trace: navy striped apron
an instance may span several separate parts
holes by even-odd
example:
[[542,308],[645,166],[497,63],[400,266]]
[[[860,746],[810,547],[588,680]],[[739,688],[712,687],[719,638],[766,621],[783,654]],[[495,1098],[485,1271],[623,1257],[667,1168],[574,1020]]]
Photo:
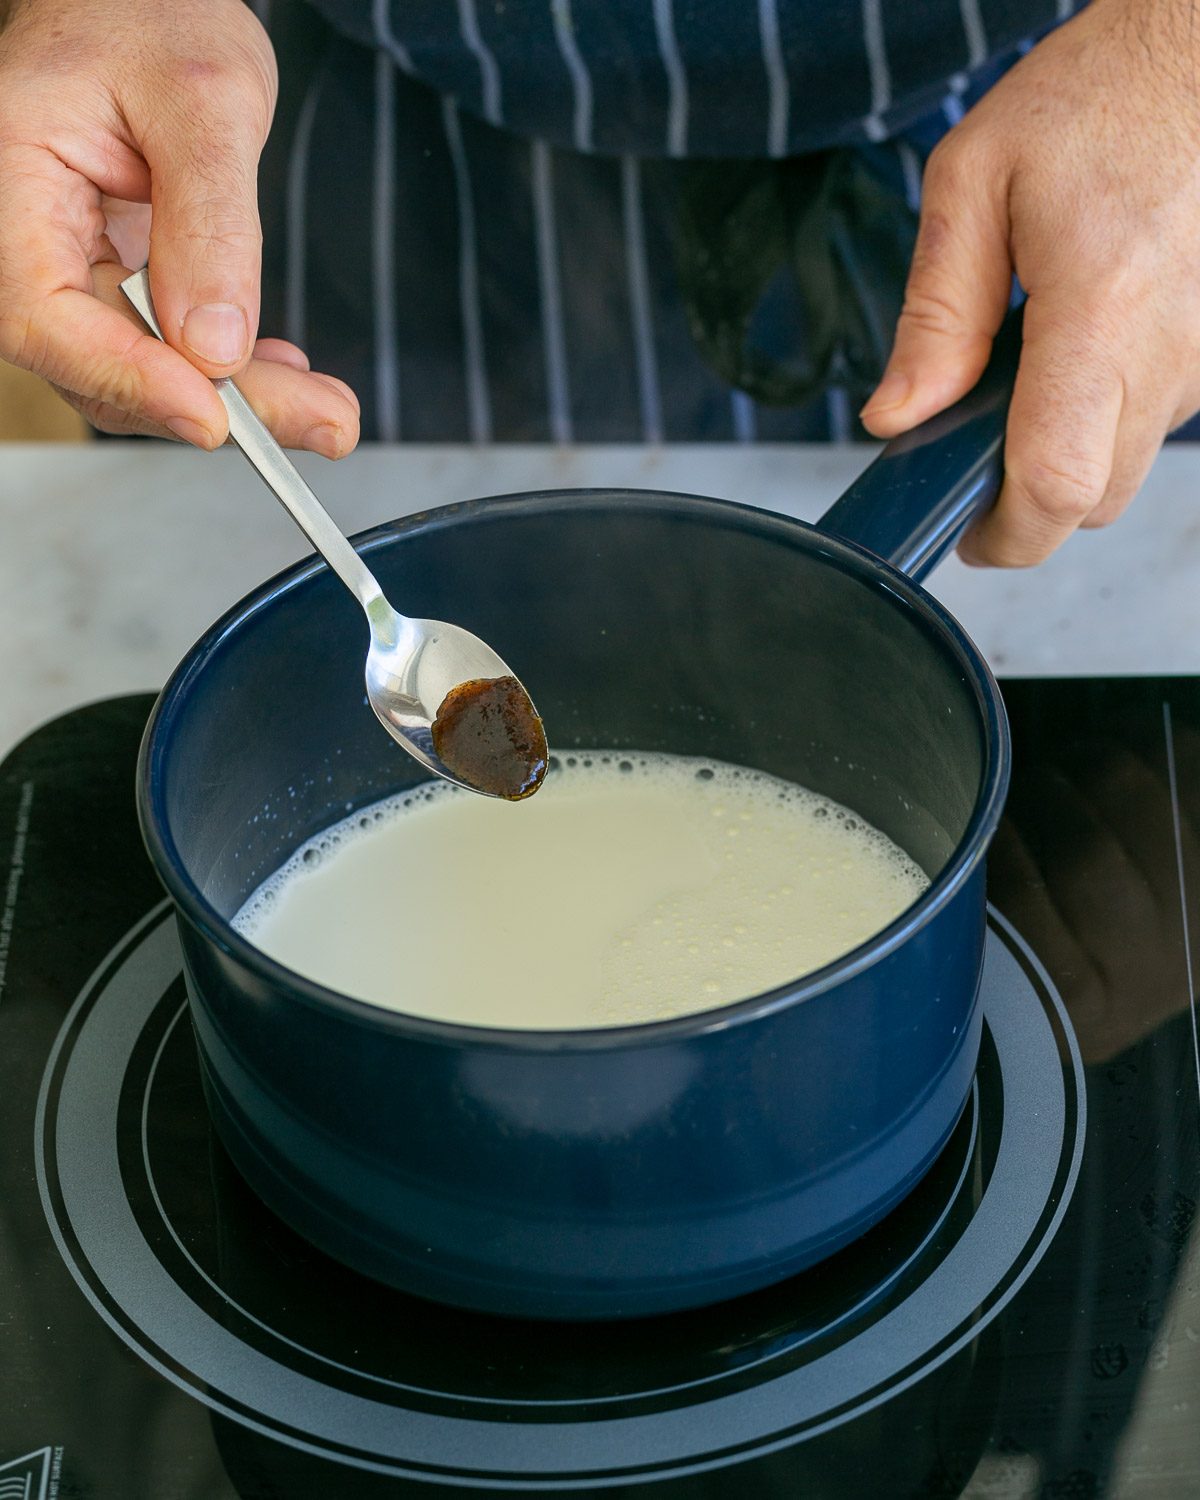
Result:
[[261,173],[265,244],[263,329],[303,344],[316,366],[348,379],[362,397],[364,437],[392,441],[849,440],[863,435],[855,417],[887,353],[918,205],[922,163],[935,142],[1038,34],[1071,12],[1067,0],[784,0],[256,0],[280,56],[281,102]]

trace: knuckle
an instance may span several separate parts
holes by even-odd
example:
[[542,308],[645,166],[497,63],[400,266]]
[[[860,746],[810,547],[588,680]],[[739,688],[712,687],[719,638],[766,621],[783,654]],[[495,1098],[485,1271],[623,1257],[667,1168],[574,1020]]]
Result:
[[137,371],[124,361],[108,360],[96,371],[92,384],[99,393],[95,399],[124,412],[131,412],[140,406],[142,395],[142,384]]
[[273,57],[256,57],[251,49],[242,49],[227,57],[216,58],[189,53],[173,58],[166,64],[161,82],[163,93],[170,102],[176,123],[194,126],[198,122],[210,122],[211,129],[226,131],[230,123],[249,131],[260,143],[265,140],[273,114],[276,86]]
[[1078,525],[1093,512],[1104,496],[1107,478],[1107,468],[1097,460],[1080,458],[1067,465],[1051,463],[1043,459],[1032,460],[1010,476],[1013,480],[1025,505],[1041,518],[1057,526],[1068,524]]
[[1089,255],[1089,291],[1082,303],[1081,313],[1086,326],[1099,337],[1110,338],[1146,307],[1155,290],[1151,279],[1143,273],[1141,268],[1133,263],[1123,245],[1117,256]]
[[960,331],[963,323],[963,315],[958,302],[948,291],[944,282],[929,273],[929,267],[918,264],[918,258],[914,257],[912,277],[905,293],[901,314],[901,323],[912,329],[935,334],[948,334]]
[[924,176],[925,194],[940,195],[943,191],[953,195],[957,189],[970,187],[976,183],[983,166],[980,147],[975,142],[973,132],[957,126],[936,144],[927,159]]
[[1048,363],[1075,370],[1077,379],[1087,379],[1098,391],[1106,387],[1119,373],[1119,356],[1128,327],[1124,298],[1114,294],[1111,301],[1090,293],[1056,299],[1056,306],[1046,311],[1039,311],[1031,330]]
[[126,434],[133,429],[129,414],[115,404],[99,399],[76,399],[71,402],[90,425],[100,432],[112,435]]
[[162,82],[176,98],[184,98],[191,104],[208,100],[220,103],[226,93],[233,92],[235,85],[230,70],[223,59],[183,53],[169,59],[165,66]]
[[223,194],[204,198],[186,205],[177,215],[174,226],[175,237],[201,242],[207,246],[216,246],[237,255],[256,254],[261,250],[262,238],[260,226],[249,217],[244,202],[231,196]]
[[1106,527],[1119,518],[1138,494],[1145,473],[1150,467],[1150,458],[1143,465],[1129,464],[1122,465],[1111,477],[1100,500],[1092,511],[1080,522],[1081,526],[1092,528]]

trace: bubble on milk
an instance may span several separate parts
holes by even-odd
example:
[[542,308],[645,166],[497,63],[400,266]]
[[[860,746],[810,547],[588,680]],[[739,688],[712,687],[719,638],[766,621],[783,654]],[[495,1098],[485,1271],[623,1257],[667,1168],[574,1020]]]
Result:
[[296,880],[323,867],[333,855],[363,836],[369,837],[408,812],[444,797],[474,796],[451,783],[438,780],[392,796],[348,817],[313,836],[296,850],[288,860],[257,888],[231,921],[233,929],[251,938],[264,916],[282,892]]
[[[575,749],[550,756],[548,781],[531,804],[501,808],[493,843],[511,838],[523,819],[552,811],[551,799],[612,794],[611,807],[641,791],[647,806],[671,803],[684,818],[677,826],[694,842],[687,873],[707,862],[702,886],[653,898],[605,937],[602,953],[579,962],[592,988],[569,1019],[523,1020],[461,1015],[421,996],[421,1013],[494,1025],[609,1026],[660,1020],[750,997],[789,982],[852,949],[897,918],[928,886],[928,878],[907,854],[854,810],[766,773],[713,760],[651,753]],[[471,823],[496,819],[498,806],[444,781],[425,783],[363,808],[310,838],[253,894],[232,921],[236,930],[253,940],[289,909],[289,899],[356,845],[387,838],[399,820],[410,820],[413,836],[435,837],[442,808],[481,808]],[[398,901],[409,871],[404,844],[395,844]],[[406,1010],[411,1002],[371,993],[359,997]],[[594,850],[572,845],[569,860],[597,863]],[[553,880],[568,888],[580,867],[570,862]],[[333,987],[360,993],[333,974],[310,974]],[[471,944],[455,944],[449,962],[469,961]]]

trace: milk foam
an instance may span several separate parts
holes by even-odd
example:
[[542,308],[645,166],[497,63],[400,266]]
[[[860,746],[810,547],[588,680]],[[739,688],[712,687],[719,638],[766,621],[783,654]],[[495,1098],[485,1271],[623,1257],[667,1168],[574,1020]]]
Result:
[[484,799],[439,780],[365,808],[312,838],[251,896],[232,925],[277,960],[320,983],[387,1008],[475,1025],[571,1030],[656,1020],[718,1006],[772,989],[826,964],[875,934],[912,904],[929,882],[905,852],[851,810],[792,783],[718,762],[662,755],[580,752],[556,759],[538,796],[517,805]]

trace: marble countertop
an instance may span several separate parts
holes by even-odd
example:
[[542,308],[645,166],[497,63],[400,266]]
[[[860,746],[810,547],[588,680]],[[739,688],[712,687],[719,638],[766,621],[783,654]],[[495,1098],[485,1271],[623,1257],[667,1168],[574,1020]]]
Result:
[[[209,455],[164,445],[116,442],[81,446],[11,445],[0,450],[0,754],[38,724],[77,704],[119,693],[156,689],[199,633],[243,593],[307,551],[306,543],[234,450]],[[1163,451],[1134,507],[1113,528],[1080,534],[1037,570],[1004,573],[969,569],[951,558],[934,574],[928,586],[961,621],[1001,675],[1200,674],[1200,447],[1177,445]],[[345,530],[352,532],[405,513],[479,495],[568,486],[636,486],[722,496],[815,520],[870,458],[863,448],[713,445],[656,449],[613,447],[365,447],[337,464],[305,456],[300,465]]]

